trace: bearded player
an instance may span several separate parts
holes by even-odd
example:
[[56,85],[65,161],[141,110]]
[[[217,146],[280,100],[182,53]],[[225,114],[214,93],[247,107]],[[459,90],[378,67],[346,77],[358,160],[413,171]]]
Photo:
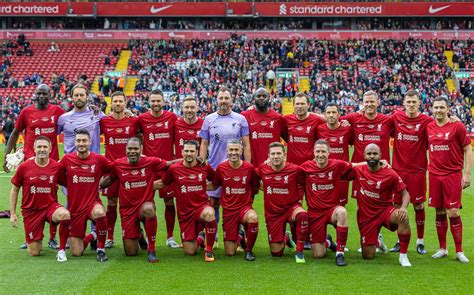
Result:
[[[91,143],[89,131],[80,128],[76,133],[75,145],[77,149],[75,153],[66,154],[61,161],[66,173],[66,181],[68,208],[71,214],[70,224],[61,224],[60,232],[61,236],[65,235],[69,235],[70,252],[72,256],[81,256],[84,250],[91,241],[97,239],[97,261],[103,262],[108,260],[105,250],[105,242],[107,231],[107,223],[105,210],[99,197],[99,182],[102,176],[110,170],[110,162],[103,156],[90,152],[89,149]],[[58,261],[67,261],[65,250],[66,246],[66,241],[61,239],[58,255]],[[95,221],[96,225],[96,231],[86,235],[87,220]]]
[[[213,251],[213,247],[217,230],[217,226],[214,209],[210,204],[209,199],[207,194],[208,182],[212,182],[214,175],[214,171],[208,164],[202,165],[198,163],[197,159],[199,151],[199,145],[197,141],[185,141],[182,149],[183,160],[174,164],[169,168],[161,182],[157,187],[160,188],[164,185],[176,184],[176,199],[178,218],[180,227],[184,253],[192,256],[196,254],[198,247],[205,247],[205,255],[204,257],[206,262],[213,262],[215,259]],[[204,238],[198,234],[205,227],[205,246],[204,243]]]
[[255,256],[252,251],[258,235],[258,218],[256,213],[252,206],[253,202],[253,196],[258,193],[259,183],[259,179],[255,172],[253,165],[242,160],[243,148],[239,140],[229,140],[227,147],[228,160],[218,165],[213,182],[216,187],[222,186],[221,203],[223,210],[223,226],[225,251],[226,255],[232,256],[236,253],[239,237],[239,225],[243,225],[247,239],[245,253],[245,257],[247,261],[251,261],[255,260]]
[[176,157],[178,158],[182,158],[182,150],[184,142],[188,140],[195,140],[199,142],[199,132],[201,129],[204,120],[196,115],[199,109],[198,105],[195,99],[191,96],[187,96],[183,101],[182,105],[182,109],[183,117],[179,117],[175,123],[174,128],[174,141]]
[[[174,127],[177,117],[173,112],[162,110],[165,103],[164,93],[160,90],[155,90],[150,92],[149,96],[149,100],[151,108],[149,112],[139,115],[140,128],[143,134],[144,143],[143,144],[143,154],[150,157],[158,157],[169,162],[175,158],[173,146],[174,144]],[[175,224],[176,212],[173,199],[174,195],[174,188],[171,186],[160,190],[158,195],[164,200],[165,208],[165,219],[167,231],[167,246],[173,248],[180,248],[173,236]],[[163,177],[164,173],[160,173],[156,176],[159,178]]]
[[171,163],[155,157],[142,156],[143,147],[139,138],[133,137],[128,140],[126,147],[126,157],[118,159],[113,162],[110,176],[103,179],[100,184],[101,188],[107,187],[115,180],[119,181],[119,209],[122,226],[122,237],[126,256],[137,256],[139,251],[139,240],[142,236],[140,226],[141,221],[144,224],[148,245],[140,243],[140,247],[147,249],[148,262],[154,263],[158,261],[156,256],[155,243],[157,228],[156,208],[154,201],[154,193],[153,184],[156,174],[166,169]]
[[[111,96],[111,107],[112,115],[104,117],[100,120],[100,129],[105,138],[105,156],[110,162],[126,156],[126,145],[129,139],[136,136],[139,130],[138,117],[127,117],[125,112],[126,108],[126,95],[122,92],[114,92]],[[107,198],[107,239],[105,244],[105,248],[111,248],[114,244],[114,231],[117,218],[117,209],[119,184],[117,181],[103,191]]]

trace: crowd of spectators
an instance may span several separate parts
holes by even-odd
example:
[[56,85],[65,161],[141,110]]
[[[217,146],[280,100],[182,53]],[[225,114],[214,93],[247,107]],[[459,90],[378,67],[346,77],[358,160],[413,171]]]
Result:
[[[422,100],[422,111],[429,114],[432,99],[440,94],[450,96],[454,112],[466,125],[469,131],[474,132],[470,104],[473,97],[472,86],[468,80],[460,82],[459,92],[448,93],[445,80],[452,78],[452,72],[443,53],[447,49],[453,49],[459,67],[473,69],[473,41],[455,41],[451,42],[410,39],[406,40],[359,40],[337,41],[305,40],[250,40],[244,35],[235,35],[226,40],[129,40],[128,47],[132,51],[128,75],[138,75],[135,95],[128,100],[128,108],[137,114],[145,112],[149,109],[146,93],[155,89],[162,89],[168,101],[166,108],[180,115],[181,100],[188,95],[193,95],[198,101],[202,116],[215,111],[217,106],[215,94],[220,85],[229,85],[233,90],[235,112],[241,112],[253,104],[252,93],[261,85],[271,86],[271,106],[281,112],[282,100],[300,91],[296,77],[281,79],[275,76],[276,68],[300,68],[309,72],[309,84],[310,110],[319,113],[327,102],[336,102],[344,112],[357,110],[363,93],[370,89],[379,92],[382,104],[381,111],[386,114],[401,107],[404,93],[410,89],[417,89]],[[68,110],[71,101],[66,92],[74,83],[80,80],[87,84],[91,81],[86,77],[78,77],[72,81],[59,75],[53,84],[54,97],[53,102]],[[2,97],[3,115],[16,114],[30,101],[26,98]],[[113,77],[104,77],[100,86],[104,93],[104,79],[108,79],[108,93],[121,89]],[[97,103],[104,107],[103,101],[97,98]]]

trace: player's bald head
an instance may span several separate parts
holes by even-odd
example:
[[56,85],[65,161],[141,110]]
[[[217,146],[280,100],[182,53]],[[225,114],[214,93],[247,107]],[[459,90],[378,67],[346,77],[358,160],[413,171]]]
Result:
[[377,144],[373,143],[371,143],[367,145],[364,150],[364,153],[367,153],[369,151],[377,151],[379,153],[381,152],[380,148]]
[[260,87],[255,91],[254,96],[256,97],[262,95],[269,96],[269,93],[265,87]]
[[49,94],[50,90],[50,87],[46,84],[41,84],[37,86],[36,91],[37,92],[39,91],[44,92],[48,92]]

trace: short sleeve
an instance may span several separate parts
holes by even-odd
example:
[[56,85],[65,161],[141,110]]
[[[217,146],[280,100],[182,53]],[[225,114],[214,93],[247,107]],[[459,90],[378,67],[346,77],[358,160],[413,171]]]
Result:
[[171,166],[166,172],[164,175],[163,179],[162,177],[162,181],[165,185],[169,185],[172,184],[174,180],[173,173],[173,166]]
[[16,171],[16,172],[12,179],[11,178],[11,183],[17,187],[21,187],[23,185],[24,167],[25,166],[24,163],[20,165]]
[[26,128],[25,117],[26,116],[25,111],[21,111],[15,123],[15,128],[20,132],[24,132],[22,131]]
[[218,166],[214,174],[213,181],[212,181],[214,185],[214,186],[218,187],[222,185],[221,170],[220,166]]
[[210,139],[209,132],[210,122],[207,117],[206,117],[204,121],[200,131],[199,132],[199,137],[205,140],[209,141]]
[[158,172],[163,171],[167,169],[167,162],[163,160],[160,158],[154,157],[153,160],[153,170],[154,172]]

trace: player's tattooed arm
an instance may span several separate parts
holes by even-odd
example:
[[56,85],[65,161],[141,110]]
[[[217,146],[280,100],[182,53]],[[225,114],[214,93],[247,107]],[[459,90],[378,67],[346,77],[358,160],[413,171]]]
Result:
[[176,163],[182,162],[183,160],[183,158],[177,158],[179,159],[175,159],[170,161],[166,161],[166,163],[167,167],[168,167]]
[[199,157],[203,160],[207,159],[208,150],[208,146],[209,144],[208,140],[204,139],[202,139],[200,146]]
[[465,165],[465,169],[463,175],[462,184],[462,188],[464,189],[469,187],[471,183],[471,177],[472,157],[472,148],[470,143],[463,148],[464,152]]
[[17,205],[19,192],[20,188],[14,185],[13,185],[11,190],[10,193],[10,220],[12,227],[18,228],[18,217],[16,213],[16,209]]

